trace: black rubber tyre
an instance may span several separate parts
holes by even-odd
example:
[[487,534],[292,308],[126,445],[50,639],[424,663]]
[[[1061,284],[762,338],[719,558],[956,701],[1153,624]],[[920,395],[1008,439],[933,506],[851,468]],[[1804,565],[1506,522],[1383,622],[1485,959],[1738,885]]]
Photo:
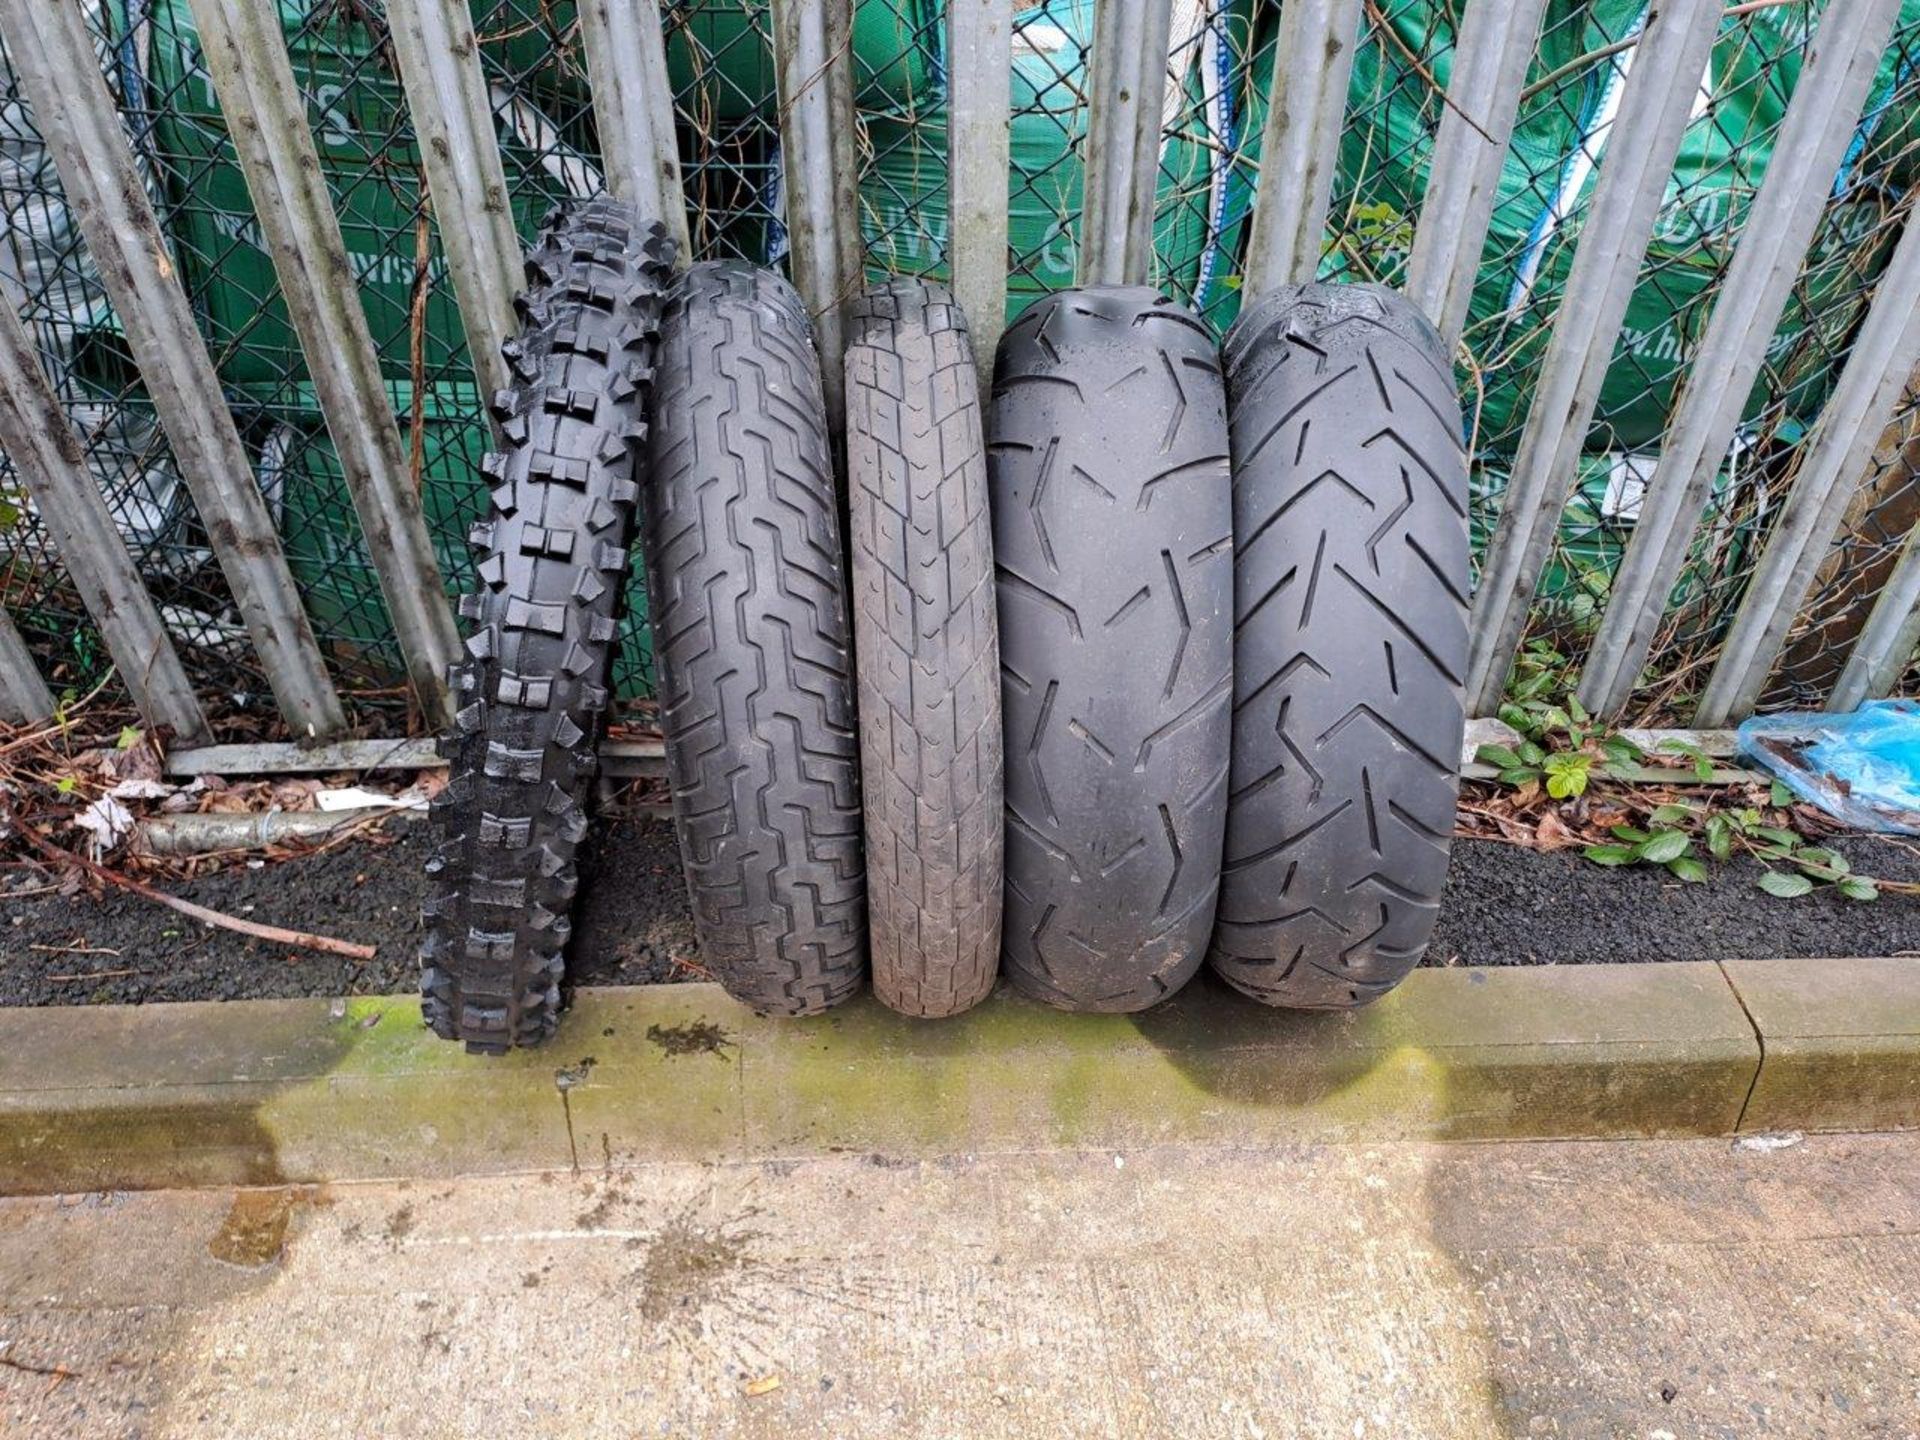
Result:
[[1002,658],[1007,832],[1004,958],[1018,988],[1062,1009],[1137,1011],[1173,993],[1201,964],[1213,918],[1225,808],[1231,677],[1231,522],[1223,384],[1213,336],[1186,311],[1147,288],[1100,288],[1062,293],[1035,304],[1007,332],[1000,346],[989,426],[989,458]]
[[876,995],[892,1009],[921,1018],[954,1015],[985,999],[995,984],[1000,948],[1002,859],[1002,751],[997,624],[978,373],[964,318],[943,286],[899,278],[866,294],[851,307],[846,369],[848,477],[872,972]]
[[431,812],[443,835],[432,859],[421,960],[425,1018],[437,1034],[489,1054],[545,1040],[558,1023],[576,865],[607,700],[607,673],[626,576],[634,499],[642,472],[643,418],[672,247],[664,232],[610,201],[594,201],[554,215],[527,266],[529,290],[518,302],[522,333],[503,347],[514,382],[492,402],[505,444],[484,466],[494,485],[489,513],[471,532],[482,588],[461,600],[462,615],[474,623],[466,660],[451,669],[457,725],[440,746],[452,768]]
[[804,308],[790,285],[772,273],[734,261],[695,264],[675,285],[664,316],[643,515],[659,702],[676,818],[702,960],[731,995],[763,1014],[810,1015],[847,998],[860,987],[866,960],[865,892],[850,625],[820,369]]
[[1390,990],[1419,962],[1437,915],[1454,821],[1462,737],[1468,572],[1467,491],[1459,404],[1448,358],[1438,336],[1410,303],[1382,287],[1310,285],[1275,292],[1241,316],[1226,344],[1233,449],[1236,556],[1234,759],[1222,890],[1211,963],[1233,986],[1268,1004],[1320,1010],[1359,1006]]

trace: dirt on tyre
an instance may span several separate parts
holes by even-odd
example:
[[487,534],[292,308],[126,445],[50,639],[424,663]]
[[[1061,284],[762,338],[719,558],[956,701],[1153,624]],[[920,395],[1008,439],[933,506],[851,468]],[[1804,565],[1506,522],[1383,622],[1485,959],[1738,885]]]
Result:
[[891,1008],[919,1018],[955,1015],[984,999],[993,988],[999,963],[1003,834],[999,655],[979,378],[965,320],[943,286],[898,278],[863,295],[850,309],[846,362],[847,456],[871,961],[875,994]]
[[457,711],[454,730],[440,742],[451,773],[431,812],[442,835],[431,860],[421,960],[424,1016],[437,1034],[493,1054],[547,1039],[558,1023],[577,866],[608,698],[608,670],[626,578],[634,502],[643,473],[644,413],[672,247],[662,228],[609,201],[594,201],[552,215],[527,265],[528,290],[517,302],[521,333],[502,348],[513,380],[491,403],[504,445],[484,462],[493,486],[488,514],[471,532],[481,587],[460,602],[473,631],[450,677]]
[[1467,490],[1459,403],[1448,357],[1438,335],[1412,305],[1384,287],[1307,284],[1274,292],[1240,317],[1225,346],[1231,410],[1236,571],[1233,765],[1222,888],[1210,963],[1230,984],[1269,1005],[1334,1010],[1362,1005],[1393,988],[1420,960],[1437,917],[1455,814],[1462,736],[1468,576]]
[[733,997],[763,1014],[810,1015],[850,997],[861,985],[866,965],[866,908],[851,630],[820,368],[803,304],[781,277],[741,262],[696,263],[674,284],[663,318],[642,515],[658,697],[675,814],[702,962]]
[[1102,287],[1054,295],[1027,310],[1001,340],[989,422],[989,469],[999,610],[1006,773],[1004,960],[1019,989],[1063,1009],[1138,1011],[1175,992],[1202,962],[1212,925],[1225,814],[1231,680],[1232,533],[1224,391],[1215,342],[1200,321],[1150,288]]

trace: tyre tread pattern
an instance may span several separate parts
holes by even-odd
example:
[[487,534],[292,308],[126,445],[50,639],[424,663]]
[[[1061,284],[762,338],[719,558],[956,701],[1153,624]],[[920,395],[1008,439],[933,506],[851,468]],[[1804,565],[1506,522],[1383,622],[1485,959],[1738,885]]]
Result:
[[1383,287],[1309,284],[1272,292],[1240,317],[1225,346],[1235,467],[1236,601],[1233,764],[1224,869],[1211,965],[1235,987],[1266,1003],[1292,1008],[1344,1010],[1389,991],[1420,961],[1438,913],[1455,813],[1462,734],[1468,580],[1467,491],[1458,396],[1444,345],[1415,307]]
[[964,317],[943,286],[903,277],[873,289],[850,306],[846,368],[848,477],[872,972],[876,994],[892,1009],[921,1018],[954,1015],[985,999],[994,986],[999,962],[1002,860],[1002,751],[997,624],[978,373]]
[[487,516],[470,533],[482,587],[460,603],[473,631],[449,676],[457,711],[453,731],[440,741],[450,778],[430,808],[439,835],[428,869],[421,962],[424,1016],[435,1033],[487,1054],[538,1043],[553,1033],[561,1010],[569,916],[607,704],[610,659],[628,571],[633,504],[642,478],[645,406],[673,249],[663,230],[611,201],[596,200],[550,214],[527,265],[528,290],[516,301],[521,333],[503,346],[513,383],[492,400],[503,446],[484,462],[493,487]]
[[814,1014],[858,991],[866,963],[865,888],[851,638],[841,538],[819,364],[804,307],[790,285],[769,271],[726,260],[693,265],[674,286],[663,321],[643,528],[661,718],[677,825],[702,961],[731,995],[762,1014]]
[[1002,658],[1007,841],[1003,951],[1009,976],[1021,990],[1064,1009],[1138,1011],[1174,993],[1202,962],[1212,922],[1224,818],[1230,700],[1232,545],[1224,389],[1213,335],[1187,311],[1146,287],[1096,287],[1052,296],[1031,307],[1002,337],[991,410],[989,460]]

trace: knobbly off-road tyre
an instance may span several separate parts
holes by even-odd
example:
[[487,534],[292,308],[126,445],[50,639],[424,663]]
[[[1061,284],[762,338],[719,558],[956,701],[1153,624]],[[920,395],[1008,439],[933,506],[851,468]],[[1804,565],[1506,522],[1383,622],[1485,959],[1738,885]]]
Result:
[[1392,989],[1421,959],[1438,912],[1454,821],[1462,740],[1468,573],[1467,489],[1459,405],[1449,359],[1437,334],[1411,304],[1382,287],[1308,284],[1275,292],[1242,315],[1225,345],[1232,434],[1236,592],[1233,763],[1222,887],[1210,963],[1233,986],[1270,1005],[1312,1009],[1355,1008]]
[[733,261],[696,264],[674,285],[663,320],[643,516],[660,711],[677,825],[702,961],[731,995],[762,1014],[815,1014],[857,992],[866,964],[866,912],[851,632],[820,368],[804,306],[790,286],[773,273]]
[[1000,347],[989,424],[989,459],[1002,659],[1007,837],[1003,952],[1011,980],[1026,993],[1067,1010],[1134,1011],[1172,994],[1202,962],[1212,924],[1225,813],[1231,679],[1232,535],[1223,380],[1213,336],[1186,311],[1147,288],[1103,287],[1062,293],[1033,305],[1007,332]]
[[609,662],[625,587],[634,500],[644,476],[645,407],[673,248],[660,225],[644,225],[626,208],[602,199],[553,214],[527,264],[528,291],[517,301],[521,334],[503,347],[513,382],[491,402],[505,446],[485,461],[493,486],[488,516],[470,532],[482,587],[460,603],[474,630],[450,676],[457,713],[454,731],[440,742],[451,774],[431,813],[442,834],[432,859],[421,961],[425,1018],[437,1034],[489,1054],[538,1043],[553,1033],[562,1005],[565,944],[608,690]]
[[1002,745],[996,610],[979,380],[965,319],[943,286],[898,278],[865,294],[851,307],[846,372],[848,481],[872,976],[876,995],[891,1008],[916,1017],[944,1017],[965,1011],[991,993],[999,964],[1003,835]]

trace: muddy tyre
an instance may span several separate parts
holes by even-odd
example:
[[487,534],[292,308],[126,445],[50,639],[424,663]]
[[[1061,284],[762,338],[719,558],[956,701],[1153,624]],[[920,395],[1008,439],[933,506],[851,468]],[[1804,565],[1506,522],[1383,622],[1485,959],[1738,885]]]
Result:
[[818,1013],[858,991],[866,963],[865,889],[849,611],[820,369],[804,307],[790,285],[772,273],[732,261],[696,264],[675,284],[663,320],[643,516],[659,701],[675,813],[702,962],[732,996],[764,1015]]
[[999,963],[1002,859],[1002,750],[996,613],[978,374],[964,318],[944,287],[901,278],[869,292],[851,307],[846,370],[848,480],[872,975],[877,996],[892,1009],[920,1018],[954,1015],[983,1000],[993,988]]
[[1063,1009],[1137,1011],[1173,993],[1201,963],[1212,924],[1225,810],[1231,676],[1232,538],[1223,383],[1214,339],[1194,317],[1148,288],[1100,288],[1064,293],[1039,302],[1010,327],[1000,347],[988,430],[1006,745],[1006,891],[1003,950],[1010,979],[1025,992]]
[[561,1009],[565,946],[600,732],[608,700],[607,676],[626,577],[634,501],[643,473],[644,412],[672,249],[660,226],[644,226],[624,207],[596,200],[553,216],[527,266],[529,289],[517,302],[521,334],[502,348],[514,381],[492,401],[505,447],[485,461],[493,487],[488,515],[470,532],[482,587],[460,603],[473,631],[450,677],[457,712],[454,731],[440,743],[451,773],[431,812],[441,834],[432,859],[421,959],[425,1018],[437,1034],[489,1054],[540,1042],[553,1032]]
[[1241,316],[1226,345],[1233,450],[1236,557],[1234,756],[1222,885],[1211,963],[1232,985],[1269,1005],[1332,1010],[1362,1005],[1391,989],[1420,961],[1437,915],[1453,828],[1464,720],[1462,681],[1467,653],[1468,531],[1461,417],[1449,359],[1436,333],[1410,304],[1383,287],[1308,285],[1277,291]]

